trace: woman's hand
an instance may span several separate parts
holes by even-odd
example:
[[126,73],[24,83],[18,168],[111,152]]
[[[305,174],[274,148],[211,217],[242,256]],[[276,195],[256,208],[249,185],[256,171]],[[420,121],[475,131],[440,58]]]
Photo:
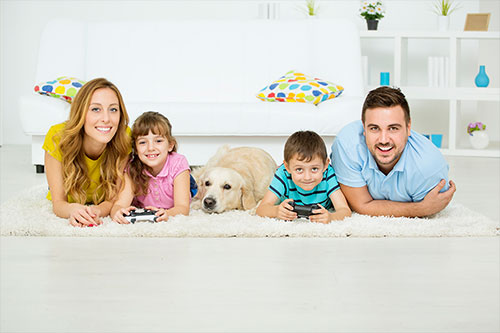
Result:
[[87,206],[79,204],[74,203],[69,205],[71,208],[69,216],[69,221],[72,226],[79,227],[91,227],[102,224],[102,220],[101,220],[99,215],[101,210],[96,206]]
[[127,215],[129,215],[132,210],[136,209],[136,207],[132,206],[130,206],[126,208],[122,208],[117,211],[116,212],[112,218],[113,221],[120,224],[127,224],[131,223],[124,217]]

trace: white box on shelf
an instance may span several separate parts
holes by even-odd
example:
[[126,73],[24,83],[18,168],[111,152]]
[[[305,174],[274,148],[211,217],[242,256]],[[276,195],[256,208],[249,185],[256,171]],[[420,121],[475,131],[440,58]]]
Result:
[[429,55],[427,64],[428,68],[428,86],[430,87],[434,87],[434,57],[430,56]]
[[367,85],[369,85],[370,80],[369,75],[368,56],[363,56],[361,57],[362,63],[362,68],[363,78],[365,83],[365,87]]
[[450,73],[449,68],[450,70],[449,62],[450,64],[449,57],[444,57],[444,87],[448,88],[449,86],[449,77]]
[[428,83],[429,87],[449,87],[449,57],[437,56],[429,56],[428,59]]
[[439,58],[438,56],[438,87],[443,87],[444,85],[444,78],[445,74],[444,65],[444,57],[440,56]]

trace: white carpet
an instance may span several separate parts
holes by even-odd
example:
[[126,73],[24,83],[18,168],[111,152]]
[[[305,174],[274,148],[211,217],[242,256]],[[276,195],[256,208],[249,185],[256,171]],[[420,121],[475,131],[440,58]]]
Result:
[[118,225],[106,217],[102,226],[88,228],[77,228],[70,226],[66,219],[57,218],[52,212],[51,203],[45,199],[46,186],[37,186],[0,205],[0,236],[71,236],[120,237],[350,237],[445,237],[468,236],[492,236],[499,235],[499,221],[494,221],[459,204],[452,204],[442,212],[430,218],[406,218],[372,217],[355,214],[351,217],[339,222],[334,221],[327,225],[309,222],[303,219],[291,222],[259,217],[243,211],[236,211],[210,215],[197,210],[191,211],[190,216],[177,216],[164,223],[141,223],[126,225]]

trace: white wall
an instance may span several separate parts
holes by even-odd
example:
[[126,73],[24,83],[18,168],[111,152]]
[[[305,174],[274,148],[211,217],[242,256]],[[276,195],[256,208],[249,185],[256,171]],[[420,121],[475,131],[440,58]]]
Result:
[[[258,18],[258,2],[252,1],[180,1],[142,0],[128,1],[106,0],[97,1],[93,0],[0,0],[1,25],[0,50],[0,97],[1,135],[4,144],[25,144],[30,143],[30,138],[23,133],[17,110],[19,96],[23,94],[29,94],[33,92],[37,58],[39,40],[41,31],[49,20],[57,18],[70,18],[94,20],[133,20],[199,18],[205,17],[221,19],[230,17],[247,18]],[[72,41],[61,41],[61,49],[66,44]]]
[[[26,144],[30,142],[28,137],[23,133],[18,114],[18,104],[19,96],[32,93],[33,89],[40,33],[46,23],[51,19],[65,17],[96,20],[146,20],[196,18],[215,18],[219,19],[230,18],[258,18],[267,7],[267,3],[271,3],[271,9],[278,9],[277,15],[280,19],[305,17],[299,8],[304,6],[305,0],[297,1],[227,0],[212,1],[208,0],[189,1],[151,0],[130,0],[126,1],[110,0],[64,0],[0,0],[0,115],[0,143],[9,144]],[[435,1],[417,0],[385,0],[386,16],[379,24],[379,30],[435,30],[437,25],[435,16],[431,11],[431,4]],[[484,8],[493,10],[490,26],[490,30],[498,30],[498,0],[462,0],[460,9],[451,16],[451,30],[463,30],[466,13],[477,12]],[[358,15],[359,1],[353,0],[319,0],[321,18],[351,17],[361,29],[366,30],[365,23]],[[61,41],[61,49],[66,44],[72,41]],[[496,63],[498,59],[484,59]],[[325,42],[335,42],[329,40],[325,38]]]

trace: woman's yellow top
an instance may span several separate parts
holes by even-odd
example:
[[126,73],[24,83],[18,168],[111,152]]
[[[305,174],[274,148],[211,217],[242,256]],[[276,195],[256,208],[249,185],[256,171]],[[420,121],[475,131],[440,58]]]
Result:
[[[62,132],[66,124],[65,122],[51,127],[45,137],[44,143],[42,147],[47,153],[62,163],[62,152],[60,151],[59,144]],[[97,160],[93,160],[85,156],[85,162],[87,166],[88,174],[90,181],[90,185],[86,192],[86,203],[89,204],[93,203],[93,194],[100,183],[100,167],[105,153],[104,151]],[[69,203],[77,202],[69,194],[67,199]],[[51,200],[50,189],[47,195],[47,199]],[[104,192],[101,188],[98,193],[100,195]]]

